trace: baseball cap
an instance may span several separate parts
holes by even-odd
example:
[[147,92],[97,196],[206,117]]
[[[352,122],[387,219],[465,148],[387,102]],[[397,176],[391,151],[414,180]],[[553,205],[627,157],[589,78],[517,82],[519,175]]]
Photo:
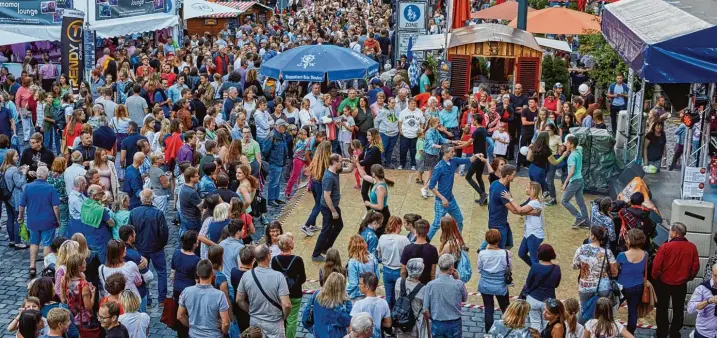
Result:
[[282,126],[288,127],[288,123],[283,119],[278,119],[277,121],[276,119],[275,126],[279,127]]
[[558,82],[554,85],[555,90],[557,88],[563,88],[563,87],[562,83]]

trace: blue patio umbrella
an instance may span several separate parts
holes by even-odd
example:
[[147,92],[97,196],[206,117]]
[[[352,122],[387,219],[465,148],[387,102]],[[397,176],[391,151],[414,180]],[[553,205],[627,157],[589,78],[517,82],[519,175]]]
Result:
[[277,79],[281,76],[284,81],[302,81],[323,82],[326,78],[330,81],[360,79],[374,76],[379,70],[379,64],[370,58],[347,48],[330,45],[312,45],[293,48],[274,57],[261,65],[259,74],[270,78]]

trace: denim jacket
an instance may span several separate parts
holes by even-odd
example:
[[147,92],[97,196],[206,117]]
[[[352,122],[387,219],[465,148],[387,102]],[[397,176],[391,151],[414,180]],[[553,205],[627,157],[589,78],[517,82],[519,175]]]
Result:
[[368,262],[363,263],[353,258],[349,260],[347,272],[348,280],[346,289],[350,299],[364,296],[359,289],[359,282],[360,274],[366,272],[372,272],[379,276],[379,266],[374,255],[368,253]]
[[267,162],[272,165],[279,166],[283,166],[284,162],[287,157],[288,151],[287,144],[284,138],[274,129],[270,134],[269,138],[265,144],[266,149],[262,149],[263,158],[267,158]]

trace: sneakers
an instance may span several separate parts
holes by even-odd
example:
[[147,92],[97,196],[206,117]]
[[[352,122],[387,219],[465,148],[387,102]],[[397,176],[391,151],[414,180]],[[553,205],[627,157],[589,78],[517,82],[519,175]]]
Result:
[[299,183],[298,188],[300,189],[306,187],[308,185],[309,181],[307,180],[308,181],[301,182]]
[[318,227],[314,225],[310,225],[308,228],[309,230],[313,232],[320,231],[321,229],[321,227]]
[[487,205],[488,199],[488,194],[484,193],[484,195],[483,193],[478,201],[477,199],[477,203],[480,205]]
[[395,169],[400,170],[402,170],[404,168],[400,165]]
[[313,262],[325,262],[326,260],[324,256],[320,255],[318,256],[313,256],[312,259]]
[[425,199],[427,199],[429,197],[429,193],[428,189],[427,189],[423,187],[421,189],[421,196]]
[[276,202],[277,201],[270,201],[266,204],[270,207],[275,208],[279,206]]
[[285,205],[286,203],[285,201],[281,200],[277,199],[279,200],[275,200],[274,202],[279,205]]
[[543,198],[545,199],[549,197],[550,195],[551,194],[547,191],[544,191],[542,195]]
[[412,171],[416,171],[416,166],[412,166],[411,169]]
[[587,221],[586,219],[577,219],[572,226],[572,229],[578,229],[582,227],[586,227],[588,226]]
[[552,198],[546,202],[545,205],[548,206],[552,206],[557,204],[557,202],[555,198]]
[[306,236],[311,237],[315,234],[314,233],[311,229],[311,228],[305,225],[306,226],[302,226],[300,229]]

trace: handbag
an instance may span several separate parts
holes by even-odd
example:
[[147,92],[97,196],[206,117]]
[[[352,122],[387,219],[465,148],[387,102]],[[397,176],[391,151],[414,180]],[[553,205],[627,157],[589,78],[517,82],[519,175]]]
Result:
[[160,322],[164,323],[168,328],[175,330],[175,326],[177,323],[177,305],[173,298],[166,298],[163,302],[163,310],[161,315]]
[[[648,303],[650,300],[650,294],[652,285],[649,284],[651,283],[647,280],[648,262],[648,257],[646,257],[646,263],[644,269],[644,285],[641,300],[642,303]],[[648,255],[648,253],[645,254]]]
[[[607,255],[605,253],[603,263],[600,270],[599,277],[599,281],[598,281],[595,293],[585,304],[585,305],[581,310],[581,315],[584,321],[587,321],[594,318],[595,306],[599,296],[600,283],[602,278],[603,270],[607,263]],[[607,251],[607,247],[605,250]]]
[[267,212],[267,202],[265,198],[261,194],[263,187],[263,180],[260,174],[259,182],[259,186],[251,203],[251,210],[250,214],[255,217],[259,217]]
[[525,300],[530,293],[534,291],[544,283],[546,282],[548,278],[552,275],[556,267],[556,265],[552,265],[552,266],[548,274],[545,275],[535,286],[530,289],[527,289],[525,284],[519,296],[518,297],[519,299],[523,299]]
[[507,265],[507,267],[504,273],[504,280],[505,284],[509,285],[513,283],[512,270],[511,264],[510,263],[508,254],[508,250],[504,250],[505,252],[505,257]]

